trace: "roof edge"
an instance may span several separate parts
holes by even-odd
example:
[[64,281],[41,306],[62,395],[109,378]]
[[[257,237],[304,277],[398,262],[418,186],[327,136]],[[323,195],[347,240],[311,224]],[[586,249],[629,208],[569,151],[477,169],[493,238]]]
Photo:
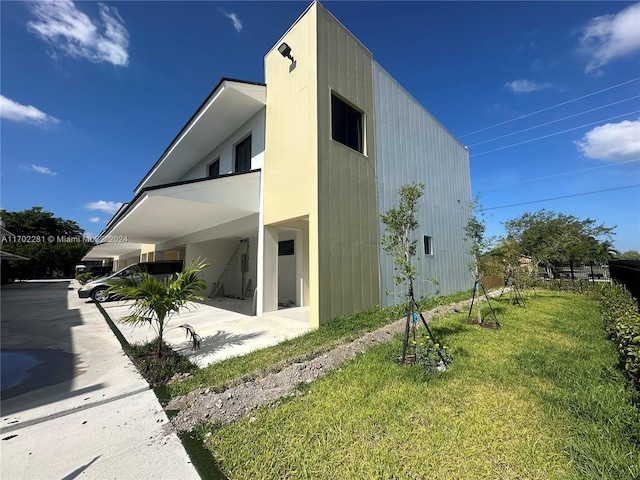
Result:
[[140,192],[138,192],[130,202],[124,204],[112,218],[99,236],[102,237],[106,235],[108,231],[115,227],[118,222],[122,219],[143,195],[151,191],[166,188],[183,185],[232,177],[254,173],[261,172],[261,169],[254,169],[244,172],[236,172],[228,174],[224,174],[214,178],[209,177],[178,181],[165,184],[151,186],[143,188]]
[[225,82],[233,82],[266,87],[266,83],[236,79],[228,77],[222,77],[200,105],[195,111],[183,127],[165,149],[158,159],[153,165],[134,189],[134,192],[138,191],[140,188],[148,179],[174,145],[191,124],[201,111],[214,96]]

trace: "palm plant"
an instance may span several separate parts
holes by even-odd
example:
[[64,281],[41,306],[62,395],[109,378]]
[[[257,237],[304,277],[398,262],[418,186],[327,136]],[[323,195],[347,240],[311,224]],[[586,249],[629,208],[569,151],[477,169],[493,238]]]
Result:
[[180,274],[160,280],[145,272],[139,271],[128,277],[111,280],[106,293],[112,295],[116,298],[135,301],[131,307],[131,314],[123,318],[123,322],[135,325],[147,322],[155,331],[157,335],[157,356],[162,357],[163,341],[163,336],[168,323],[173,315],[179,313],[181,308],[187,307],[190,302],[205,300],[199,294],[206,286],[206,281],[201,277],[202,270],[210,265],[199,259],[196,259],[186,266]]

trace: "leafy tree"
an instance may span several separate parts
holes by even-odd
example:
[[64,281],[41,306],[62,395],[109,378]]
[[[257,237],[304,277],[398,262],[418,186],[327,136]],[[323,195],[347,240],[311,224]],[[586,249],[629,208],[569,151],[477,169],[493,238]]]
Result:
[[380,216],[382,222],[385,226],[385,232],[382,238],[383,250],[393,258],[394,266],[394,281],[396,285],[407,284],[407,300],[408,304],[402,354],[399,360],[403,364],[405,364],[410,334],[413,338],[413,355],[414,361],[418,361],[417,333],[418,317],[421,318],[431,340],[444,368],[451,361],[445,357],[422,315],[417,308],[413,293],[413,282],[416,276],[416,270],[413,264],[413,258],[416,254],[417,240],[411,240],[411,233],[419,226],[415,216],[418,210],[418,201],[423,193],[424,185],[419,182],[402,186],[399,190],[399,204]]
[[479,201],[479,194],[469,205],[471,212],[469,219],[465,227],[465,237],[470,244],[470,248],[469,252],[473,258],[473,262],[468,268],[475,277],[479,277],[486,274],[482,269],[482,264],[480,260],[481,256],[488,248],[494,239],[490,237],[485,237],[486,225],[484,218],[484,213]]
[[640,252],[639,252],[635,250],[629,250],[622,253],[618,256],[618,259],[623,260],[640,260]]
[[486,225],[484,219],[484,213],[479,202],[479,196],[476,196],[469,206],[471,211],[468,221],[465,227],[465,239],[469,242],[470,246],[469,252],[472,256],[473,260],[469,267],[470,272],[473,274],[475,282],[470,314],[474,304],[476,304],[477,310],[477,323],[483,325],[481,309],[480,278],[487,273],[483,270],[484,262],[481,262],[481,256],[487,249],[493,239],[485,237]]
[[[10,270],[9,274],[14,277],[18,274],[33,278],[52,276],[58,270],[66,276],[72,276],[76,265],[95,243],[84,238],[84,230],[80,228],[76,222],[56,217],[51,213],[38,206],[18,212],[12,212],[2,209],[0,213],[4,227],[15,236],[5,236],[2,240],[2,250],[25,257],[30,261],[10,262],[5,266]],[[3,277],[8,273],[4,272]]]
[[408,295],[413,292],[413,282],[416,276],[416,270],[412,262],[417,248],[417,241],[410,238],[411,233],[419,226],[415,216],[418,210],[418,201],[423,193],[424,185],[419,182],[402,186],[399,190],[399,206],[390,209],[379,217],[385,226],[385,232],[382,238],[383,250],[393,258],[394,268],[394,281],[396,285],[407,284]]
[[[168,323],[174,314],[178,314],[180,310],[191,302],[205,300],[199,293],[206,288],[206,283],[201,275],[201,271],[210,265],[197,258],[184,268],[182,272],[175,277],[168,277],[163,280],[159,280],[147,273],[140,270],[130,276],[111,280],[106,293],[120,299],[134,300],[131,306],[132,313],[122,319],[123,322],[133,324],[148,323],[155,331],[157,335],[157,357],[162,356],[164,334]],[[192,339],[196,336],[192,332]]]
[[507,221],[505,225],[508,236],[518,243],[521,253],[532,258],[535,265],[541,263],[546,267],[549,274],[555,277],[554,265],[560,262],[570,262],[571,266],[575,261],[588,259],[593,244],[591,238],[604,237],[608,239],[614,234],[613,229],[597,223],[591,219],[581,220],[573,216],[544,210],[534,213],[526,213],[515,219]]

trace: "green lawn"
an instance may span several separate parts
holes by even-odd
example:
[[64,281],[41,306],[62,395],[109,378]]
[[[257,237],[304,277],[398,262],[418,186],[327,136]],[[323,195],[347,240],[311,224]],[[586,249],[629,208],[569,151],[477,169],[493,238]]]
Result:
[[254,422],[247,418],[228,426],[205,426],[201,434],[211,432],[205,443],[230,479],[393,479],[625,479],[640,478],[640,453],[637,409],[633,405],[633,395],[617,368],[614,347],[606,338],[595,302],[584,297],[553,292],[542,292],[528,299],[526,309],[503,302],[496,304],[502,329],[490,330],[466,324],[466,312],[433,322],[434,334],[451,349],[455,361],[448,372],[426,375],[416,367],[399,367],[392,362],[401,349],[401,339],[372,348],[338,370],[301,390],[301,395],[253,412]]
[[[252,352],[243,356],[230,358],[210,365],[195,372],[193,376],[184,381],[167,385],[163,396],[173,396],[182,395],[198,388],[207,387],[216,391],[221,391],[239,379],[247,380],[261,376],[271,371],[278,370],[275,365],[313,357],[347,342],[352,341],[366,333],[390,323],[404,316],[404,307],[387,307],[335,318],[331,322],[301,336],[287,340],[271,347]],[[471,291],[430,299],[421,303],[425,309],[433,308],[439,304],[447,304],[471,299]]]

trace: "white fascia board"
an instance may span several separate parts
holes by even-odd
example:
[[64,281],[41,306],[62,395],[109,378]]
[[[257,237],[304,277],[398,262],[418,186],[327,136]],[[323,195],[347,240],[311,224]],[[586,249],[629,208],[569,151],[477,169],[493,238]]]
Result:
[[[136,195],[149,186],[175,181],[193,165],[198,162],[210,151],[214,149],[229,136],[234,130],[226,131],[217,140],[216,144],[206,145],[206,148],[196,148],[199,152],[194,154],[194,149],[184,143],[191,140],[197,147],[200,140],[198,136],[202,136],[202,132],[196,132],[202,122],[210,122],[212,117],[219,116],[224,117],[232,113],[237,115],[239,111],[231,109],[226,103],[237,101],[241,107],[240,111],[246,113],[236,125],[237,129],[260,110],[266,106],[266,86],[228,80],[224,80],[213,96],[195,115],[162,155],[160,159],[145,176],[135,191]],[[180,171],[174,172],[169,163],[175,156],[180,163]],[[162,170],[168,169],[170,173],[161,176],[170,177],[153,181]],[[211,135],[207,139],[213,138],[213,131]]]

